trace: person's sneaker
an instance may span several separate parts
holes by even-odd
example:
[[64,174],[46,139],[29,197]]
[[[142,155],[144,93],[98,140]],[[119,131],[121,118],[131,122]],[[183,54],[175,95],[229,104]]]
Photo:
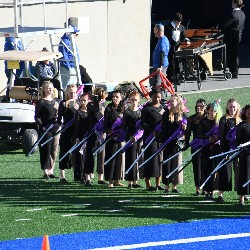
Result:
[[170,193],[169,189],[166,189],[162,192],[165,193]]
[[98,180],[98,184],[103,185],[108,185],[108,183],[103,180]]
[[166,189],[160,186],[157,186],[157,190],[162,190],[162,191]]
[[88,187],[93,186],[93,183],[89,180],[87,180],[84,186],[90,186]]
[[57,178],[54,174],[50,174],[49,177],[50,178]]
[[131,184],[130,182],[128,185],[128,188],[132,188],[133,186],[132,182]]
[[179,194],[180,193],[178,189],[174,189],[173,188],[172,193],[178,193]]
[[114,181],[114,186],[122,186],[120,187],[125,186],[124,184],[118,181]]
[[49,175],[45,174],[44,173],[43,179],[49,180],[48,179],[50,178]]
[[223,203],[224,202],[224,198],[221,196],[219,196],[217,200],[219,203]]
[[142,186],[138,184],[132,184],[132,188],[141,188]]
[[69,182],[64,178],[63,178],[58,181],[63,184],[65,184]]
[[81,185],[85,185],[86,184],[86,180],[85,179],[81,179],[80,182]]
[[158,189],[155,187],[151,186],[146,190],[149,191],[156,191]]
[[239,204],[242,206],[246,205],[245,204],[245,202],[240,200],[239,199]]
[[200,195],[200,192],[198,191],[196,191],[195,195],[198,196]]

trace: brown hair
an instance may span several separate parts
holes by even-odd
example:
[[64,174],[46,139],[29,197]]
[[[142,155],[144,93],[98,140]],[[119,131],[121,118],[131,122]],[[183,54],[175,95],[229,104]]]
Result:
[[138,96],[140,99],[141,97],[140,93],[136,91],[132,91],[131,93],[130,91],[129,98],[130,98],[134,96]]
[[[44,81],[42,84],[41,91],[41,98],[45,98],[45,88],[49,85],[51,84],[53,87],[54,90],[54,86],[52,82],[48,81]],[[53,91],[51,95],[52,97],[53,99],[54,97],[54,93]]]
[[243,8],[244,7],[243,0],[233,0],[233,4],[234,2],[236,4],[238,8]]
[[97,87],[94,91],[94,95],[97,95],[98,97],[98,101],[103,100],[101,99],[106,99],[108,95],[107,91],[105,90],[101,87]]
[[182,22],[183,21],[183,17],[181,13],[176,13],[173,18],[174,21]]

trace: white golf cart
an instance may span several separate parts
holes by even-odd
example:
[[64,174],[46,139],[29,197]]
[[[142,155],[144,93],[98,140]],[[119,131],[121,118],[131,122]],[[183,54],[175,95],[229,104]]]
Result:
[[[19,78],[17,82],[19,86],[15,86],[15,82],[11,80],[9,85],[10,93],[9,91],[10,102],[0,102],[0,143],[11,143],[23,145],[22,146],[23,151],[26,155],[38,138],[37,129],[34,117],[35,113],[35,103],[39,98],[39,85],[38,80],[35,80],[33,76],[32,78]],[[14,67],[13,65],[18,65],[20,61],[34,61],[34,62],[46,60],[52,60],[61,58],[62,54],[59,52],[31,51],[6,51],[0,55],[0,60],[7,60]]]

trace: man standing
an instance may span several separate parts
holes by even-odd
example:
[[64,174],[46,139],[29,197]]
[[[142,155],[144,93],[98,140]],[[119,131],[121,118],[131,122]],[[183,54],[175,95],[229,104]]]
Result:
[[239,51],[239,45],[241,41],[245,20],[245,15],[243,11],[241,9],[244,7],[243,0],[232,0],[232,6],[233,10],[229,17],[222,23],[219,27],[222,31],[224,34],[224,40],[226,44],[227,57],[227,61],[229,69],[232,74],[232,78],[238,78],[239,64],[239,57],[238,59]]
[[[75,39],[78,35],[79,30],[74,26],[69,26],[74,30],[70,33],[65,33],[61,38],[59,49],[59,52],[61,52],[63,56],[62,60],[60,62],[60,70],[62,86],[62,89],[66,89],[66,86],[69,85],[77,84],[76,68],[75,61],[78,61],[78,65],[80,63],[80,59],[77,46],[74,42]],[[73,52],[73,48],[75,45],[75,55],[71,52]],[[71,41],[71,35],[72,33],[74,37],[72,42]],[[72,44],[73,41],[74,44]]]
[[173,21],[169,22],[169,24],[165,26],[165,35],[168,39],[170,43],[170,50],[168,55],[169,65],[167,72],[168,78],[172,81],[174,76],[180,73],[180,71],[178,63],[175,64],[175,71],[174,68],[174,55],[175,51],[179,48],[181,42],[185,41],[188,44],[190,44],[190,40],[186,37],[185,33],[185,29],[183,25],[180,23],[184,20],[181,13],[176,13],[173,18]]
[[[161,71],[166,77],[166,71],[169,64],[168,58],[169,48],[169,41],[167,37],[165,36],[164,35],[164,26],[161,24],[156,24],[154,28],[154,33],[156,38],[158,38],[158,41],[153,53],[153,66],[154,70]],[[153,84],[153,87],[159,86],[161,83],[161,79],[159,75],[158,73]],[[165,90],[162,90],[162,96],[163,98],[167,95],[166,94]]]

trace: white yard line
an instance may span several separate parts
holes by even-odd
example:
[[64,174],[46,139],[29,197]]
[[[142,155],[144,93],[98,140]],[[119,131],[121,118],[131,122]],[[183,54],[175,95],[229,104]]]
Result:
[[223,91],[237,89],[246,88],[250,88],[250,86],[242,86],[238,87],[227,88],[217,89],[207,90],[201,91],[197,91],[181,92],[182,91],[178,92],[177,90],[178,93],[183,95],[194,94],[205,93],[212,92]]
[[130,249],[143,248],[159,246],[171,245],[182,244],[198,242],[202,242],[220,240],[233,239],[237,238],[250,237],[250,233],[240,233],[238,234],[232,234],[224,235],[210,236],[193,238],[179,239],[175,240],[163,241],[155,242],[151,242],[136,244],[126,245],[118,246],[106,247],[90,249],[88,250],[119,250]]

